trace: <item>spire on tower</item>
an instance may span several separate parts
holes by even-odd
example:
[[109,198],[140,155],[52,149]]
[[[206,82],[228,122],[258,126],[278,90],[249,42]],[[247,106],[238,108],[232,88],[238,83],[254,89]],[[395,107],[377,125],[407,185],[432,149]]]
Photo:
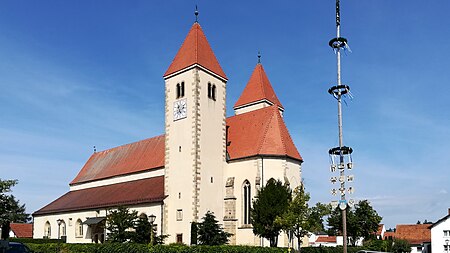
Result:
[[257,54],[258,60],[258,64],[262,63],[261,62],[261,54],[259,50],[258,51],[258,56]]
[[199,14],[197,4],[195,7],[195,13],[194,11],[195,17],[195,23],[198,23],[198,16]]

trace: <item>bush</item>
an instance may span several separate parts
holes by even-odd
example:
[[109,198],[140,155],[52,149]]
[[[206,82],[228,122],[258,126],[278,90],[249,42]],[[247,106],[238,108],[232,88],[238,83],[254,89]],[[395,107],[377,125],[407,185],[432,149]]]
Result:
[[[284,253],[288,250],[285,248],[263,247],[245,246],[233,246],[229,245],[215,246],[191,246],[171,244],[172,245],[160,245],[150,246],[146,244],[126,243],[85,244],[43,243],[26,243],[30,249],[36,253],[119,253],[198,253],[216,253],[220,252],[229,253]],[[307,247],[301,249],[302,253],[342,253],[342,247]],[[363,249],[363,247],[348,247],[348,253],[355,253],[358,251]]]

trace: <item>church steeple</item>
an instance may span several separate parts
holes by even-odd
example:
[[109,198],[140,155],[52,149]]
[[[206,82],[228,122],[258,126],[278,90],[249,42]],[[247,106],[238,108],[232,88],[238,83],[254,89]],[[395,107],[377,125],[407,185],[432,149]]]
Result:
[[258,63],[255,68],[244,90],[236,103],[235,102],[234,109],[237,115],[238,114],[272,105],[277,105],[281,112],[284,109],[281,103],[277,97],[267,76],[262,65],[258,59]]
[[165,73],[163,77],[166,78],[171,75],[177,72],[188,69],[197,65],[218,76],[222,79],[227,80],[227,76],[225,74],[213,52],[201,27],[198,22],[195,22],[191,28],[182,45],[171,64]]

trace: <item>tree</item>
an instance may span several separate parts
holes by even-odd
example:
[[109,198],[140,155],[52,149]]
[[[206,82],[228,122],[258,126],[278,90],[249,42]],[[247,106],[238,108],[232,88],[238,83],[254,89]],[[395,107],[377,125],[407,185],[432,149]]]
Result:
[[133,237],[133,241],[137,243],[150,243],[151,225],[146,214],[140,214],[135,224],[135,232]]
[[394,253],[407,253],[411,252],[411,246],[409,242],[405,240],[399,239],[395,239],[392,245],[391,251]]
[[18,222],[23,223],[27,222],[31,219],[29,214],[26,213],[25,206],[24,204],[20,205],[19,201],[12,195],[7,193],[11,193],[11,188],[19,182],[16,180],[0,180],[0,224],[2,232],[0,239],[8,239],[9,235],[10,227],[10,223],[14,222]]
[[[349,243],[355,247],[358,239],[362,237],[362,238],[366,239],[370,238],[374,236],[378,229],[378,225],[382,218],[377,213],[370,205],[369,200],[363,200],[357,203],[354,209],[347,208],[347,232],[349,239]],[[337,208],[338,209],[333,210],[331,214],[328,219],[329,233],[332,234],[337,234],[342,233],[342,214],[341,210]]]
[[108,240],[115,242],[124,242],[133,238],[135,232],[130,231],[130,229],[134,228],[135,222],[137,218],[137,211],[131,211],[125,207],[121,206],[116,210],[112,210],[107,216],[107,228],[110,232],[108,235]]
[[310,199],[309,193],[306,193],[303,185],[302,185],[295,188],[293,192],[293,198],[285,212],[281,216],[276,219],[277,223],[281,224],[282,228],[287,234],[291,234],[297,238],[298,248],[300,251],[301,244],[304,236],[308,235],[309,232],[313,232],[324,231],[323,221],[323,217],[329,213],[330,209],[328,206],[318,203],[313,207],[309,207],[308,202]]
[[199,245],[220,245],[228,243],[228,239],[232,234],[225,232],[218,223],[215,216],[212,212],[208,211],[202,219],[203,221],[197,224],[198,230],[197,229],[198,237],[198,241]]
[[280,217],[287,210],[291,197],[291,190],[288,185],[285,185],[279,180],[270,179],[264,187],[259,190],[253,202],[253,207],[251,211],[251,220],[253,227],[253,233],[269,240],[271,247],[276,247],[278,236],[282,228],[281,224],[275,221],[277,217]]

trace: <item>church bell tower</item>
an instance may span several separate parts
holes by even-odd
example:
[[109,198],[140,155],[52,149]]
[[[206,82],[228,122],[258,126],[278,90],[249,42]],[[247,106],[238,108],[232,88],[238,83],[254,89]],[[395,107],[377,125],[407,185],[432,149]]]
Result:
[[214,212],[217,219],[221,220],[223,216],[223,197],[224,181],[223,177],[226,158],[225,134],[226,130],[226,106],[225,102],[227,78],[216,58],[197,20],[191,28],[176,56],[164,75],[165,86],[165,195],[163,216],[164,222],[163,233],[169,235],[167,243],[177,242],[186,244],[190,244],[191,223],[200,221],[207,211]]

